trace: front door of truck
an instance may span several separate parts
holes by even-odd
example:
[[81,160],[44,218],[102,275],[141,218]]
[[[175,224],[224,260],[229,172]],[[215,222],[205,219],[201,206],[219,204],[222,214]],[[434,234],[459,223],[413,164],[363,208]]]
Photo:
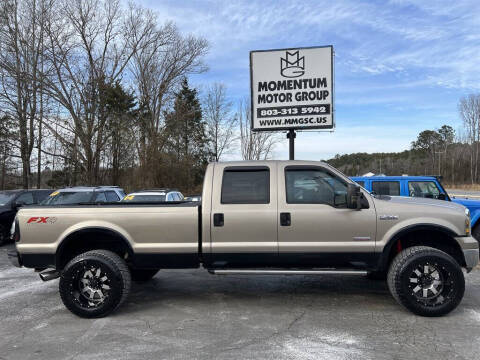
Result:
[[210,254],[206,256],[208,267],[244,267],[267,266],[274,263],[278,256],[277,230],[276,163],[271,163],[264,166],[232,166],[227,164],[217,163],[214,168],[215,173],[212,194]]
[[278,230],[279,248],[279,260],[283,266],[310,267],[323,267],[336,266],[353,267],[357,266],[363,267],[374,260],[376,226],[376,215],[373,203],[370,199],[369,209],[356,210],[348,209],[346,205],[347,181],[337,174],[331,168],[320,166],[297,166],[279,165],[278,178],[278,196],[279,218]]

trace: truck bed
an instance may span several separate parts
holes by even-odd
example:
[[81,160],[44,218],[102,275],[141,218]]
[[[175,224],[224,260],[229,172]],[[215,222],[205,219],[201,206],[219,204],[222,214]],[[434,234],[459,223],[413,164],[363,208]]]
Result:
[[[90,230],[95,231],[103,229],[115,233],[127,241],[135,257],[135,262],[154,265],[157,261],[177,263],[177,267],[182,267],[188,263],[189,267],[198,267],[199,235],[199,204],[188,202],[175,203],[119,203],[89,204],[61,206],[35,206],[22,208],[18,215],[18,220],[22,227],[20,240],[17,244],[17,249],[27,257],[31,254],[55,254],[60,243],[80,229],[84,231]],[[23,239],[28,239],[28,245],[24,244]]]

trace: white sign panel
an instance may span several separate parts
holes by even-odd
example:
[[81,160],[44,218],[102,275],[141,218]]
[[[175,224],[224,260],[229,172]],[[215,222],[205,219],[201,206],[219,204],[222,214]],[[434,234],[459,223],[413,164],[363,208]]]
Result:
[[250,51],[251,90],[252,112],[252,130],[259,131],[263,130],[267,131],[293,129],[333,129],[334,125],[333,116],[333,46],[256,51]]

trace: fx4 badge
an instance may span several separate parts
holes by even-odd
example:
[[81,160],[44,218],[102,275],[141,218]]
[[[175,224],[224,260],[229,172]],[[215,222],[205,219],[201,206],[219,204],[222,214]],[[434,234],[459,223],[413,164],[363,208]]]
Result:
[[55,217],[32,217],[28,219],[27,224],[33,223],[42,224],[46,224],[48,223],[52,224],[56,222],[57,218]]

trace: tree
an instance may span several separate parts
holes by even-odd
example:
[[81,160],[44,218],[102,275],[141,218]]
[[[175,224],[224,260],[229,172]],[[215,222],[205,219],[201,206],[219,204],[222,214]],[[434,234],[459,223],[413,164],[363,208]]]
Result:
[[[154,19],[149,12],[131,5],[124,12],[118,0],[59,0],[55,13],[51,18],[46,29],[47,44],[46,51],[53,73],[44,77],[46,90],[65,110],[73,120],[65,126],[75,135],[74,139],[78,140],[76,155],[81,165],[87,183],[96,185],[100,180],[101,155],[109,139],[106,132],[107,120],[105,104],[102,100],[101,92],[107,86],[111,86],[123,76],[134,54],[150,43],[152,31],[155,27]],[[68,143],[56,133],[58,139],[65,145],[71,147],[73,143]],[[50,131],[55,131],[52,126],[49,126]]]
[[[446,168],[448,164],[447,163],[447,155],[448,147],[454,142],[455,136],[455,132],[453,128],[448,125],[444,125],[439,129],[437,131],[440,136],[440,144],[443,150],[444,158],[444,164],[445,162],[444,168]],[[439,165],[439,169],[438,173],[441,174],[440,166],[441,162],[439,160],[438,165]]]
[[12,146],[11,141],[15,134],[14,127],[14,123],[12,119],[7,115],[0,116],[0,189],[3,190],[6,188],[7,177],[8,171],[12,163],[12,157],[11,150]]
[[137,141],[138,145],[138,154],[142,175],[148,182],[153,183],[152,175],[159,172],[159,162],[157,161],[164,149],[166,138],[163,134],[165,123],[165,114],[176,98],[176,91],[185,77],[190,74],[204,72],[207,68],[203,62],[203,57],[208,49],[208,42],[201,37],[189,36],[182,36],[176,27],[170,22],[159,28],[154,27],[155,31],[152,35],[152,41],[139,49],[133,56],[132,69],[136,94],[142,115],[139,117]]
[[30,185],[29,177],[31,173],[31,157],[35,142],[35,131],[37,124],[39,98],[42,96],[40,85],[42,81],[40,64],[43,60],[44,52],[44,27],[49,15],[50,2],[46,0],[4,0],[0,5],[0,76],[1,82],[0,101],[11,117],[17,123],[19,142],[17,146],[22,164],[22,171],[23,187],[27,189]]
[[223,154],[231,150],[236,139],[235,129],[237,125],[237,118],[231,114],[232,103],[228,101],[227,102],[225,85],[220,83],[215,83],[207,89],[207,93],[204,100],[203,111],[207,126],[207,132],[211,147],[212,157],[214,161],[219,161]]
[[120,178],[120,173],[121,169],[131,167],[134,163],[134,159],[133,132],[134,118],[136,114],[135,108],[136,104],[134,96],[124,90],[119,81],[112,85],[105,85],[101,92],[102,100],[106,113],[107,122],[106,129],[108,141],[105,151],[108,162],[107,167],[111,169],[111,182],[118,185]]
[[199,185],[203,178],[203,174],[210,155],[208,147],[208,141],[205,134],[205,122],[202,117],[202,111],[198,97],[197,89],[191,89],[186,78],[184,78],[181,85],[181,89],[176,95],[173,111],[166,115],[164,136],[166,137],[166,149],[172,156],[173,163],[169,164],[177,168],[178,173],[176,177],[177,181],[183,182],[180,186],[188,192],[194,190],[195,185]]
[[466,129],[467,141],[470,145],[470,166],[471,184],[476,183],[478,178],[479,145],[480,139],[480,95],[471,94],[471,95],[461,98],[458,106],[459,112],[465,128]]
[[416,141],[412,142],[412,150],[418,150],[423,151],[429,154],[431,161],[432,169],[432,173],[435,172],[435,157],[437,150],[441,147],[442,138],[440,134],[436,131],[432,130],[423,130],[418,136]]
[[240,143],[241,153],[243,160],[264,160],[270,158],[273,152],[275,145],[279,142],[279,138],[273,133],[263,132],[253,132],[251,129],[251,108],[248,101],[240,101],[237,114],[240,134]]

